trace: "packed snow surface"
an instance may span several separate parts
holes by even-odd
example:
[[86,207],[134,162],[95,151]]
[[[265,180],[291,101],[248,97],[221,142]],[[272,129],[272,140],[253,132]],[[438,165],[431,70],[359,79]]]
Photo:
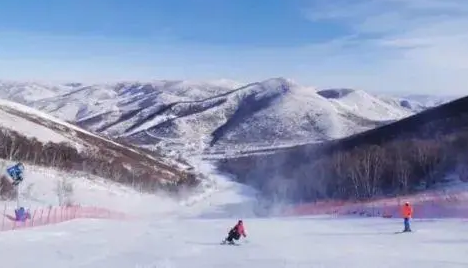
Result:
[[[468,267],[466,256],[468,252],[468,225],[464,219],[419,219],[412,222],[413,233],[398,233],[404,227],[401,219],[320,216],[310,217],[278,217],[258,218],[252,212],[252,202],[256,192],[247,187],[230,181],[221,175],[212,172],[200,192],[181,203],[155,195],[142,195],[118,184],[107,184],[102,179],[68,175],[67,179],[74,185],[74,202],[83,203],[138,213],[141,217],[136,220],[101,220],[79,219],[53,225],[0,233],[0,260],[3,267]],[[36,205],[56,203],[53,189],[57,181],[64,180],[67,175],[48,169],[30,167],[24,189],[29,189],[29,198],[22,197],[28,203],[36,199]],[[248,237],[240,240],[238,246],[220,245],[221,241],[239,218],[243,218]],[[202,170],[210,170],[209,166],[201,166]]]
[[394,234],[403,227],[400,221],[380,219],[340,219],[325,217],[311,218],[253,219],[244,219],[248,235],[247,239],[241,239],[239,246],[220,245],[220,240],[226,235],[228,228],[235,224],[235,219],[159,219],[128,222],[101,220],[77,220],[45,227],[3,233],[0,237],[0,246],[2,266],[11,267],[467,267],[468,229],[467,223],[459,220],[441,221],[418,221],[413,224],[416,233]]

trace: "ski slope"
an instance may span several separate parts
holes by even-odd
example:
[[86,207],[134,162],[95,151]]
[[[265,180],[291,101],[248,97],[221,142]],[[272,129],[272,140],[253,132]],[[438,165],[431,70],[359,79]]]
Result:
[[[408,234],[396,234],[403,226],[401,219],[318,216],[312,217],[275,217],[263,218],[255,217],[254,209],[255,192],[247,187],[230,181],[222,175],[212,171],[205,185],[182,202],[154,195],[143,195],[118,184],[110,184],[98,178],[93,179],[69,175],[69,179],[74,185],[74,202],[117,208],[138,214],[140,218],[136,220],[113,220],[79,219],[47,226],[4,232],[0,233],[0,261],[3,267],[468,267],[466,256],[468,252],[468,225],[464,219],[428,219],[415,220],[412,224],[415,232]],[[28,177],[30,183],[28,200],[46,205],[56,202],[56,194],[52,191],[57,181],[66,176],[56,171],[30,167]],[[227,230],[235,224],[239,217],[243,219],[248,237],[241,239],[239,246],[219,245],[220,241],[227,235]],[[209,171],[210,166],[199,164],[199,169]]]
[[324,217],[311,218],[257,219],[244,219],[249,238],[241,240],[240,246],[219,245],[219,242],[236,219],[155,219],[151,221],[123,222],[100,220],[77,220],[46,227],[6,232],[0,235],[0,257],[2,266],[9,267],[468,267],[466,256],[468,249],[468,227],[465,222],[460,220],[440,221],[417,221],[412,225],[417,232],[410,234],[393,234],[402,227],[400,221],[380,219],[340,219]]

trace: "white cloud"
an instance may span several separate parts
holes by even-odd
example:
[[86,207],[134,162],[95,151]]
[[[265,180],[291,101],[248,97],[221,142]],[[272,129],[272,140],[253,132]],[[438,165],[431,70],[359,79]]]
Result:
[[[319,21],[324,22],[337,23],[354,35],[359,37],[359,45],[369,53],[374,50],[375,61],[374,70],[363,69],[362,72],[368,72],[374,75],[378,75],[382,84],[391,85],[402,90],[438,93],[447,93],[468,94],[468,25],[468,1],[464,0],[365,0],[349,1],[345,0],[331,1],[313,1],[311,6],[307,9],[306,14],[309,19],[315,22]],[[367,88],[374,88],[379,86],[369,80],[357,82]],[[336,50],[336,54],[341,54],[341,50]],[[374,72],[378,69],[381,73]],[[355,60],[359,60],[358,54]],[[348,44],[344,43],[343,48]]]

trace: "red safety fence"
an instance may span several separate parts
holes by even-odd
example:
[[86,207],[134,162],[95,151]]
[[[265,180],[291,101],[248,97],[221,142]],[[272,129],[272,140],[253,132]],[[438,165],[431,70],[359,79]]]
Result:
[[70,206],[62,206],[42,208],[38,208],[32,211],[29,211],[30,217],[24,221],[16,221],[14,209],[8,208],[5,204],[3,211],[3,216],[1,226],[1,231],[13,230],[18,229],[35,227],[59,223],[75,219],[85,218],[98,219],[117,219],[122,220],[131,218],[126,214],[102,208],[96,207]]
[[457,192],[431,192],[422,194],[389,198],[375,199],[364,202],[336,201],[324,201],[313,203],[307,203],[290,207],[283,213],[288,216],[307,215],[332,215],[336,216],[345,215],[353,215],[371,217],[382,217],[386,218],[401,217],[400,209],[406,200],[412,204],[414,211],[414,218],[468,218],[468,192],[463,191]]

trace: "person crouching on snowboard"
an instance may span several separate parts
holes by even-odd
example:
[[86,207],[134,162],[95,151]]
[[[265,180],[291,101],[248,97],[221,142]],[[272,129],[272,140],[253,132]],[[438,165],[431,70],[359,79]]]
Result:
[[225,243],[226,241],[229,242],[231,244],[235,243],[232,241],[235,240],[239,240],[241,235],[244,237],[246,237],[246,235],[242,220],[239,220],[237,224],[230,230],[228,236],[224,241]]
[[402,232],[411,232],[410,223],[410,219],[412,218],[413,210],[409,203],[410,202],[406,202],[402,209],[402,213],[404,220],[404,231]]

